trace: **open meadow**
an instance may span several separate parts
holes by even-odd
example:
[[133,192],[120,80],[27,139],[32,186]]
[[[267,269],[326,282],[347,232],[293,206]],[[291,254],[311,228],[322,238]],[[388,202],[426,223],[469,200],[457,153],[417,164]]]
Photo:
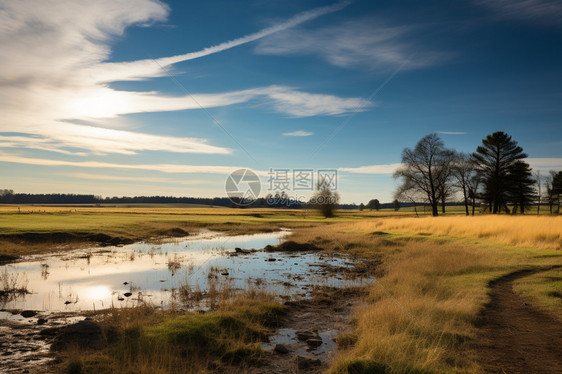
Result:
[[[287,241],[315,246],[327,254],[337,254],[362,264],[375,276],[375,281],[361,287],[359,301],[353,305],[347,325],[336,338],[337,350],[323,370],[335,373],[476,373],[487,371],[481,344],[486,335],[481,322],[491,301],[493,281],[514,272],[527,269],[535,272],[515,280],[513,288],[522,298],[547,315],[559,318],[562,313],[560,270],[562,263],[562,216],[536,216],[480,215],[469,217],[453,213],[439,217],[416,217],[410,212],[343,211],[334,219],[325,219],[308,210],[206,208],[161,206],[155,207],[54,207],[7,206],[0,211],[1,252],[5,255],[17,256],[31,253],[92,246],[91,236],[100,234],[133,241],[161,238],[175,233],[194,234],[200,230],[224,231],[228,236],[291,229]],[[203,314],[171,309],[161,311],[148,304],[134,308],[103,310],[89,315],[103,326],[106,342],[95,349],[68,348],[56,351],[60,361],[53,370],[70,373],[119,372],[253,372],[273,355],[261,348],[261,342],[282,326],[283,316],[294,312],[271,293],[264,293],[250,287],[232,297],[227,289],[217,290],[217,302],[214,308]],[[330,304],[343,296],[335,292],[323,294],[317,288],[313,296]],[[301,253],[295,252],[297,262]]]

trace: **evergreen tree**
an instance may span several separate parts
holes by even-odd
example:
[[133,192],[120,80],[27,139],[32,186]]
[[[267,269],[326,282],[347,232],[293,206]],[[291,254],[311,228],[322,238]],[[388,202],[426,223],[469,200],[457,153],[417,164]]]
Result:
[[514,165],[520,160],[527,157],[522,148],[518,146],[516,141],[512,140],[512,137],[503,132],[495,132],[482,140],[482,146],[479,146],[473,156],[481,173],[484,190],[482,195],[488,206],[491,213],[499,213],[502,209],[507,210],[508,192],[510,189],[508,177]]
[[536,197],[536,191],[534,187],[536,182],[532,175],[531,167],[525,161],[516,161],[511,167],[507,179],[508,191],[507,193],[509,200],[513,205],[514,214],[517,210],[518,206],[522,215],[524,213],[526,208],[534,202]]

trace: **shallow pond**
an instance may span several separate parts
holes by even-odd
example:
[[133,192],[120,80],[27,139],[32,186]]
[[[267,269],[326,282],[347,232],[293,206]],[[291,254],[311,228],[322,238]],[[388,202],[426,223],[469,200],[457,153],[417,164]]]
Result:
[[[343,273],[333,270],[353,266],[347,259],[309,252],[289,253],[261,251],[266,245],[278,245],[288,234],[288,231],[250,235],[229,236],[208,232],[159,244],[137,243],[120,247],[107,247],[30,257],[21,262],[0,266],[2,276],[27,284],[28,294],[0,299],[0,309],[26,309],[50,312],[71,312],[116,307],[135,306],[141,301],[166,308],[171,306],[184,307],[195,300],[204,299],[223,292],[248,289],[269,291],[283,298],[294,298],[311,296],[314,286],[344,287],[359,285],[369,279],[346,278]],[[248,249],[258,249],[254,253],[235,254],[235,248]]]

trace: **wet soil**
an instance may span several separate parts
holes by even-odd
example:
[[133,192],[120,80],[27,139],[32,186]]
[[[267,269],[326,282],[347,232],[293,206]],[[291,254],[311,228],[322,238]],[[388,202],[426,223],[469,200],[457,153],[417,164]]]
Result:
[[23,317],[20,311],[1,311],[0,326],[0,373],[28,373],[41,374],[51,372],[50,364],[54,357],[49,348],[60,328],[84,318],[68,314],[60,313],[56,314],[52,313],[47,315],[38,314],[28,318]]
[[484,310],[478,322],[479,330],[477,352],[480,365],[484,373],[508,373],[512,374],[523,373],[562,373],[562,323],[553,316],[534,306],[526,299],[515,293],[513,289],[513,282],[518,279],[542,271],[548,270],[553,268],[538,268],[519,271],[503,277],[491,283],[491,301]]
[[[351,327],[350,320],[354,307],[360,303],[360,297],[364,291],[358,288],[336,289],[327,288],[318,292],[314,298],[287,302],[289,309],[276,333],[269,338],[269,342],[263,344],[263,348],[266,353],[266,357],[255,366],[244,369],[243,371],[251,374],[266,373],[279,374],[304,373],[321,373],[326,371],[330,366],[337,352],[336,337],[343,333],[350,332]],[[227,372],[239,372],[241,368],[231,368]]]

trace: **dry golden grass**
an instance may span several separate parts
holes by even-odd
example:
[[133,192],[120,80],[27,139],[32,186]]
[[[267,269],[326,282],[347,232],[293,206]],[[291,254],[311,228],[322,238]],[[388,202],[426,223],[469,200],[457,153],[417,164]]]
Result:
[[356,223],[356,229],[363,231],[386,231],[416,233],[420,234],[428,233],[432,235],[480,239],[485,239],[512,246],[542,249],[562,249],[562,216],[517,216],[495,215],[487,215],[483,216],[456,216],[409,218],[392,218],[381,220],[372,220]]
[[380,219],[350,223],[340,223],[313,228],[295,230],[290,240],[313,243],[334,250],[338,250],[362,257],[382,259],[383,263],[379,266],[377,282],[368,287],[369,293],[363,306],[356,310],[354,317],[355,334],[353,346],[340,352],[332,369],[335,373],[369,373],[374,372],[397,373],[480,373],[471,345],[476,335],[474,322],[483,306],[488,300],[488,282],[514,270],[525,267],[560,263],[562,254],[559,250],[560,230],[558,217],[500,217],[465,217]]

